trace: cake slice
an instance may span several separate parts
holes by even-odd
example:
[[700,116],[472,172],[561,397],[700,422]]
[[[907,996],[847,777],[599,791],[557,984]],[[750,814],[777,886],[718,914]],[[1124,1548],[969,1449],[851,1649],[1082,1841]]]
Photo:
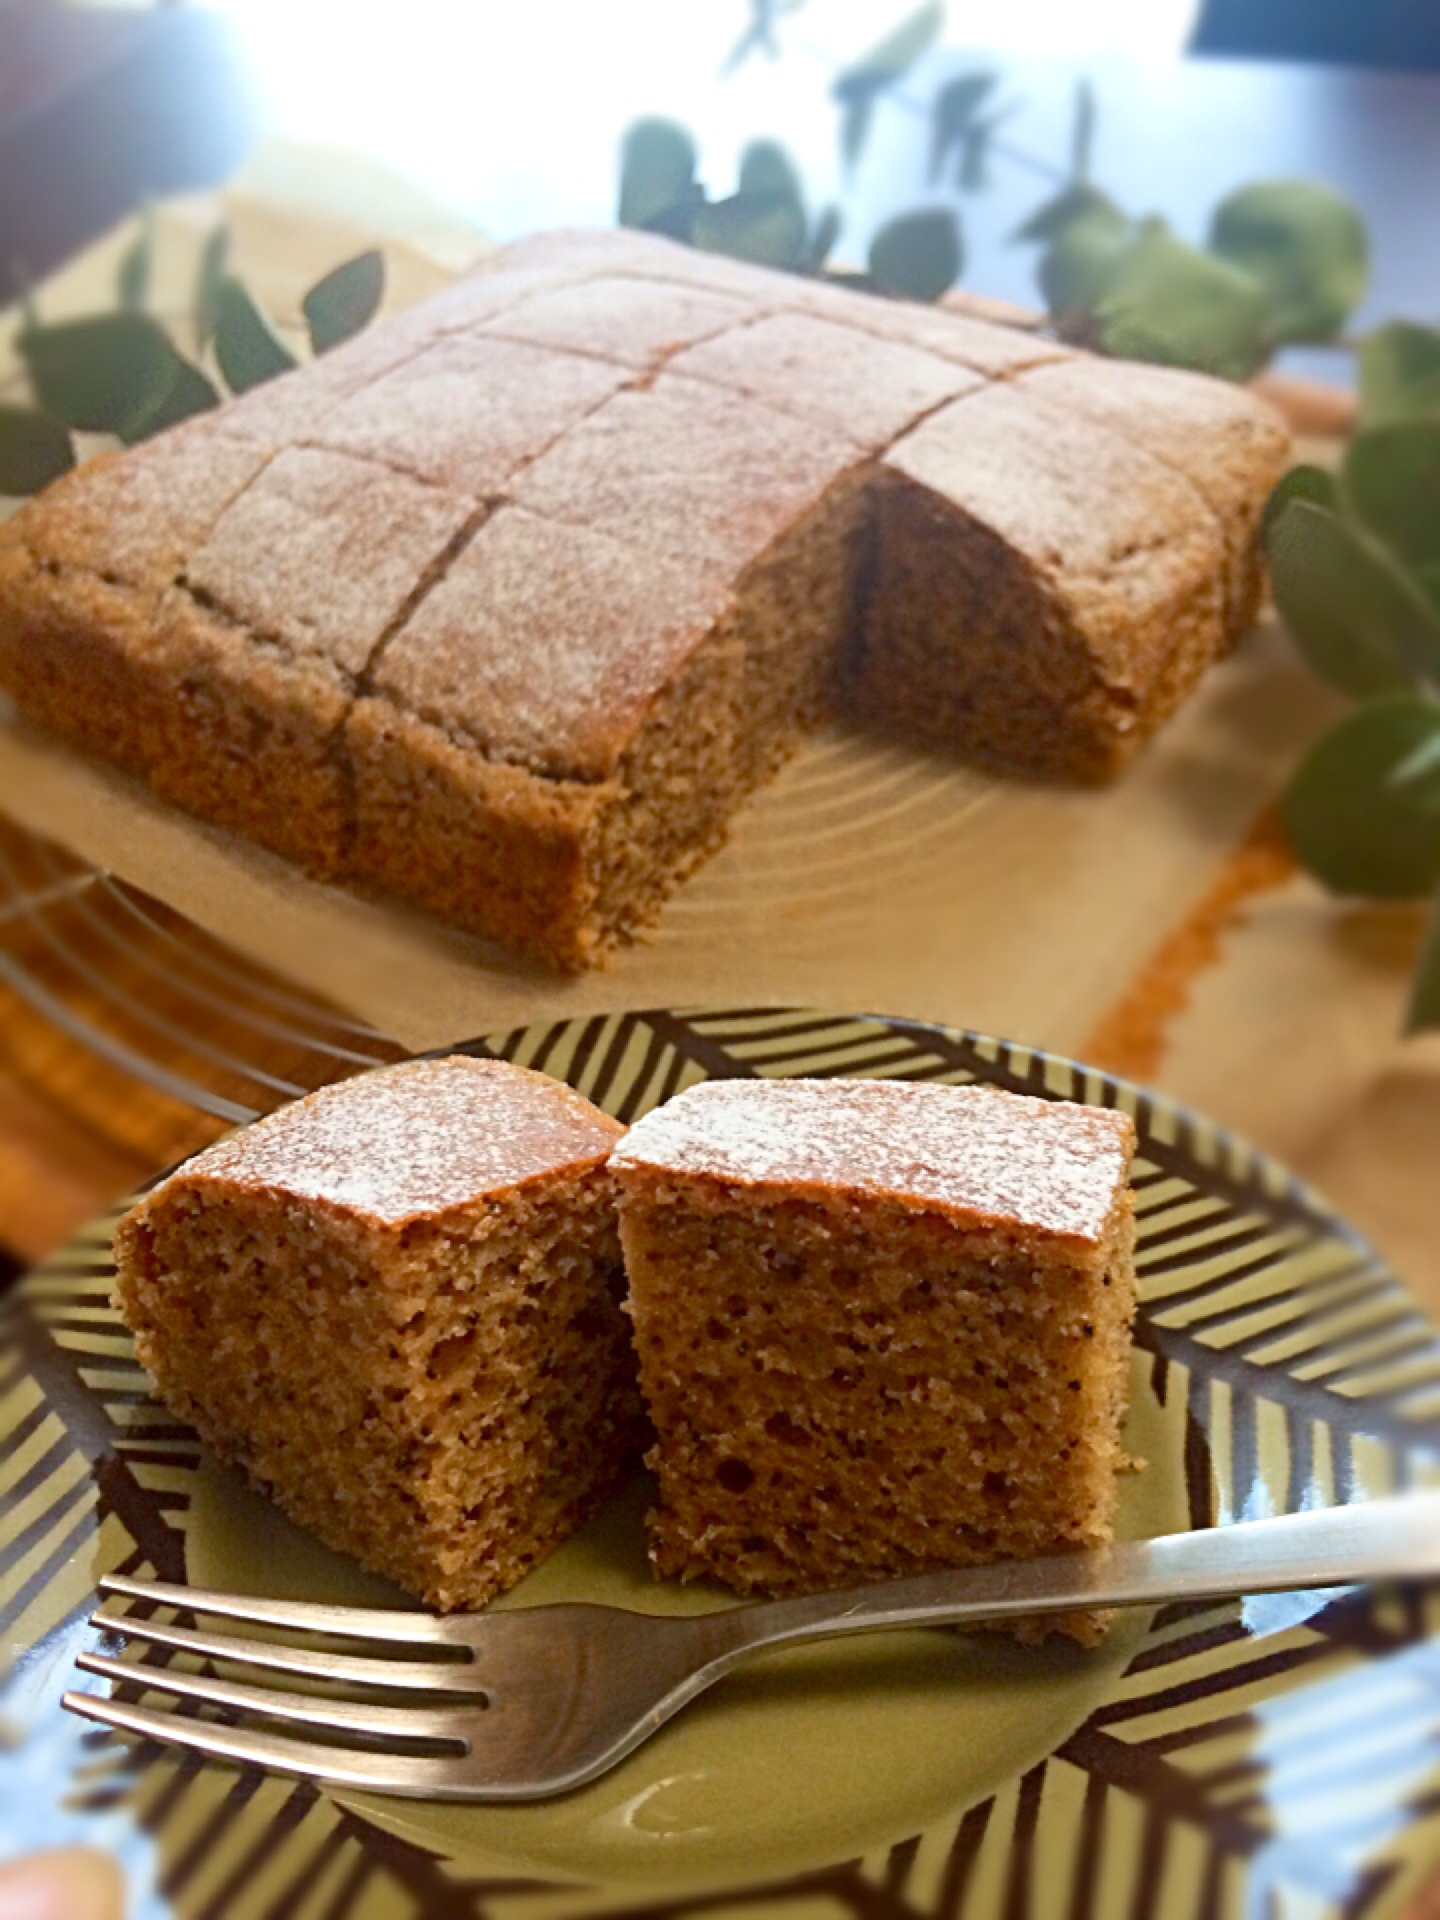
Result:
[[622,1129],[567,1087],[519,1067],[460,1057],[397,1066],[324,1089],[213,1146],[170,1176],[124,1217],[116,1233],[117,1303],[164,1400],[306,1528],[440,1609],[472,1608],[510,1587],[575,1529],[613,1484],[638,1440],[640,1411],[621,1296],[623,1280],[607,1157]]
[[[649,1457],[659,1488],[650,1522],[653,1564],[664,1575],[715,1578],[743,1593],[789,1594],[1002,1559],[1099,1546],[1112,1538],[1134,1300],[1131,1119],[1115,1112],[942,1083],[752,1080],[705,1082],[637,1122],[613,1155],[640,1379],[657,1438]],[[1094,1637],[1095,1618],[1075,1615],[1062,1623],[1078,1638]]]
[[864,721],[947,745],[1000,768],[1091,781],[1112,777],[1170,712],[1226,643],[1223,545],[1217,521],[1187,481],[1117,431],[1038,400],[1017,384],[998,383],[940,410],[890,447],[882,466],[876,563],[886,590],[871,597],[850,699]]

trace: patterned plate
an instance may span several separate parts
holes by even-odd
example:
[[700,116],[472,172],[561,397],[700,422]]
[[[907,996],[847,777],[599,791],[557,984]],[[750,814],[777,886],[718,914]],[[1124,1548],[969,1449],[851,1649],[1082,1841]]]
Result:
[[[0,1342],[0,1619],[11,1670],[0,1711],[0,1855],[81,1839],[116,1853],[131,1876],[133,1915],[569,1920],[578,1915],[783,1915],[800,1920],[1222,1920],[1222,1916],[1402,1915],[1440,1852],[1440,1596],[1296,1595],[1128,1616],[1099,1655],[928,1633],[795,1651],[725,1685],[607,1779],[564,1801],[530,1808],[460,1810],[337,1793],[114,1741],[59,1713],[99,1570],[112,1568],[280,1593],[389,1602],[394,1592],[315,1545],[219,1468],[152,1399],[110,1305],[109,1218],[99,1222],[17,1291]],[[1125,1484],[1123,1527],[1136,1534],[1368,1497],[1433,1478],[1440,1445],[1440,1339],[1372,1252],[1279,1167],[1207,1123],[1107,1076],[979,1036],[905,1021],[790,1010],[637,1013],[522,1029],[469,1047],[559,1074],[624,1120],[704,1077],[759,1073],[967,1080],[1127,1108],[1141,1132],[1137,1180],[1143,1296],[1128,1441],[1149,1465]],[[714,1597],[652,1586],[644,1572],[637,1487],[528,1580],[507,1605],[584,1594],[658,1608],[710,1606]]]

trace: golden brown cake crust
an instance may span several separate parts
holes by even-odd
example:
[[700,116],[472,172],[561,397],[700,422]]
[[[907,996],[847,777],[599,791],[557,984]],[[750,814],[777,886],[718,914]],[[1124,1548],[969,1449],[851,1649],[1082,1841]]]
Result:
[[587,1518],[632,1458],[643,1429],[627,1325],[613,1188],[605,1160],[621,1128],[567,1087],[514,1065],[458,1057],[402,1065],[331,1086],[221,1143],[176,1172],[124,1216],[115,1235],[117,1303],[164,1401],[303,1526],[440,1608],[475,1607],[512,1585]]
[[841,1081],[733,1079],[698,1084],[636,1123],[612,1157],[614,1171],[698,1176],[742,1188],[783,1189],[800,1197],[818,1191],[900,1201],[979,1228],[1019,1225],[1048,1239],[1096,1245],[1102,1240],[1136,1143],[1133,1121],[1123,1113],[1016,1095],[994,1088],[876,1080]]
[[[664,894],[723,838],[724,820],[814,720],[814,687],[859,659],[852,712],[1009,764],[1089,777],[1110,774],[1179,701],[1254,611],[1258,515],[1284,443],[1261,403],[1220,384],[1149,368],[1135,378],[1033,335],[700,253],[651,234],[544,235],[504,250],[441,295],[221,409],[66,477],[0,527],[0,682],[26,713],[148,781],[163,795],[333,878],[383,887],[560,967],[583,968],[652,918]],[[473,804],[476,852],[461,888],[434,859],[404,860],[404,845],[453,838],[464,806]],[[797,602],[825,609],[804,631],[786,681],[774,627]],[[448,761],[443,780],[400,766],[407,740],[434,737]],[[520,870],[533,837],[544,838],[555,892]],[[746,705],[746,661],[768,660],[763,718]],[[854,520],[875,564],[851,566]],[[520,769],[521,786],[487,777],[500,762]],[[1010,607],[1010,626],[986,622],[989,603]],[[825,554],[838,578],[816,591]]]
[[[1134,1304],[1130,1118],[1121,1113],[942,1083],[753,1080],[708,1082],[639,1121],[613,1157],[641,1382],[657,1437],[649,1455],[659,1498],[649,1518],[653,1562],[662,1575],[717,1578],[741,1592],[796,1593],[993,1560],[1100,1546],[1112,1537]],[[1092,1614],[1049,1623],[1088,1642],[1103,1629]]]
[[[406,1064],[328,1086],[213,1145],[170,1177],[176,1184],[222,1186],[234,1190],[279,1191],[303,1200],[341,1207],[388,1230],[527,1185],[534,1180],[603,1163],[624,1129],[564,1084],[518,1066],[458,1055]],[[167,1192],[165,1183],[144,1204],[154,1205]]]

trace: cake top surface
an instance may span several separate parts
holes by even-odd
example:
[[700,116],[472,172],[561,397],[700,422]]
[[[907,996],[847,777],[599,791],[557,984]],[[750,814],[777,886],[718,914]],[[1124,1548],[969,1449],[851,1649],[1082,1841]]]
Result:
[[715,1080],[690,1089],[636,1123],[612,1158],[615,1168],[657,1170],[751,1186],[841,1190],[869,1197],[897,1199],[977,1225],[1016,1226],[1048,1236],[1091,1243],[1099,1241],[1127,1175],[1136,1136],[1130,1118],[1118,1112],[1015,1095],[987,1087],[877,1080]]
[[1201,585],[1222,560],[1218,523],[1175,467],[1215,469],[1217,499],[1261,499],[1279,465],[1244,455],[1265,408],[1227,384],[1153,369],[1130,375],[1027,332],[705,253],[656,235],[626,231],[541,234],[501,250],[451,287],[303,367],[142,445],[88,465],[21,509],[0,532],[39,559],[114,577],[153,596],[189,592],[235,627],[238,644],[329,664],[487,755],[559,780],[608,781],[664,688],[744,593],[748,572],[880,463],[983,524],[1064,589],[1100,635],[1135,626],[1135,608]]
[[541,1074],[505,1063],[453,1056],[371,1072],[322,1089],[210,1147],[171,1176],[171,1182],[277,1193],[353,1211],[388,1227],[446,1211],[559,1171],[604,1159],[623,1129],[573,1090]]

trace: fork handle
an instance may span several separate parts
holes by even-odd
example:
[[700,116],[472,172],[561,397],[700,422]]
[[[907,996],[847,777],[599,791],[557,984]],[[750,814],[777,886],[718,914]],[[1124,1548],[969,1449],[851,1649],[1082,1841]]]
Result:
[[1020,1616],[1282,1591],[1321,1589],[1440,1574],[1440,1493],[1406,1495],[1040,1558],[932,1573],[861,1588],[760,1604],[704,1617],[720,1642],[715,1651],[723,1666],[760,1649],[843,1634],[905,1627],[994,1623]]

